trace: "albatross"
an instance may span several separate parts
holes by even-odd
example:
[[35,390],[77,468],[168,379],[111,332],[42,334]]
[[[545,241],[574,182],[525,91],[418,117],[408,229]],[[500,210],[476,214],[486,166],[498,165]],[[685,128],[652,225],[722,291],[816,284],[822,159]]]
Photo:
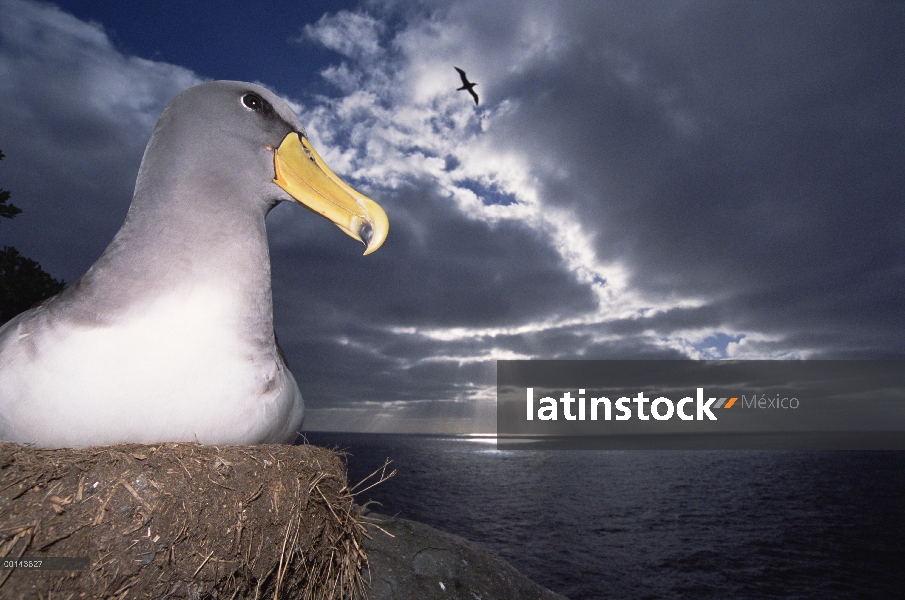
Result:
[[181,93],[168,105],[154,128],[139,170],[134,195],[124,224],[96,263],[68,289],[0,327],[0,439],[49,447],[80,447],[117,443],[199,442],[206,444],[286,443],[295,440],[303,419],[304,405],[301,393],[281,354],[273,326],[270,264],[264,216],[281,201],[295,201],[333,222],[344,232],[365,245],[365,255],[378,250],[388,234],[388,218],[379,205],[343,182],[324,162],[311,145],[298,118],[285,102],[263,87],[249,83],[218,81],[200,84]]
[[474,100],[477,106],[479,102],[478,94],[472,89],[479,84],[471,82],[467,79],[466,72],[457,67],[453,68],[459,73],[463,86],[457,89],[457,91],[461,91],[466,90],[470,93]]

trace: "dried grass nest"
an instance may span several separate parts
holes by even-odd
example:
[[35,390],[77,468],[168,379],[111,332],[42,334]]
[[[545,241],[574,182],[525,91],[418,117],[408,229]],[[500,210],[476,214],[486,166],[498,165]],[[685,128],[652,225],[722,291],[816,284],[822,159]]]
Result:
[[331,599],[365,597],[361,572],[367,561],[362,541],[367,532],[347,483],[344,463],[336,452],[321,447],[274,445],[219,447],[194,444],[120,445],[82,449],[39,449],[0,441],[0,557],[90,557],[88,570],[57,570],[0,569],[0,595],[4,598],[304,598]]

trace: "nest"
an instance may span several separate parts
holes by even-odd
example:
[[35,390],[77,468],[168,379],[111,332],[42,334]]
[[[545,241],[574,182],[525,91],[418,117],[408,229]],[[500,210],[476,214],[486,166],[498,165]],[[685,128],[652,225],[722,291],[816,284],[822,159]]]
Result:
[[0,441],[0,559],[88,557],[90,565],[80,570],[0,569],[0,595],[4,598],[272,598],[339,599],[365,596],[360,573],[366,562],[362,539],[366,532],[347,484],[345,467],[337,453],[320,447],[274,445],[221,447],[192,444],[120,445],[83,449],[38,449]]

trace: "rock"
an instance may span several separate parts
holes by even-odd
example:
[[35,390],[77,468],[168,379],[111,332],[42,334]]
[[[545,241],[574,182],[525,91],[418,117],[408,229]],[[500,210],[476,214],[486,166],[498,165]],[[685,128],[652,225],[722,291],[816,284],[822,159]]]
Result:
[[452,600],[566,600],[563,596],[554,593],[534,583],[496,555],[461,537],[443,532],[423,524],[403,519],[383,516],[372,512],[366,518],[381,527],[368,526],[369,539],[364,540],[370,568],[370,592],[373,600]]

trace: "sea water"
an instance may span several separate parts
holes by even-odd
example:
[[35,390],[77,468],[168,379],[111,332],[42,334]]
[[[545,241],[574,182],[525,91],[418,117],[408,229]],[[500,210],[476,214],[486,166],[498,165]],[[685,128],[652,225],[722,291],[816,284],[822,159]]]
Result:
[[905,452],[837,451],[498,451],[491,439],[369,434],[307,433],[308,442],[348,450],[349,481],[357,482],[390,458],[398,475],[358,497],[359,504],[369,499],[380,502],[379,512],[419,521],[469,539],[498,554],[532,580],[573,600],[604,598],[905,598]]

